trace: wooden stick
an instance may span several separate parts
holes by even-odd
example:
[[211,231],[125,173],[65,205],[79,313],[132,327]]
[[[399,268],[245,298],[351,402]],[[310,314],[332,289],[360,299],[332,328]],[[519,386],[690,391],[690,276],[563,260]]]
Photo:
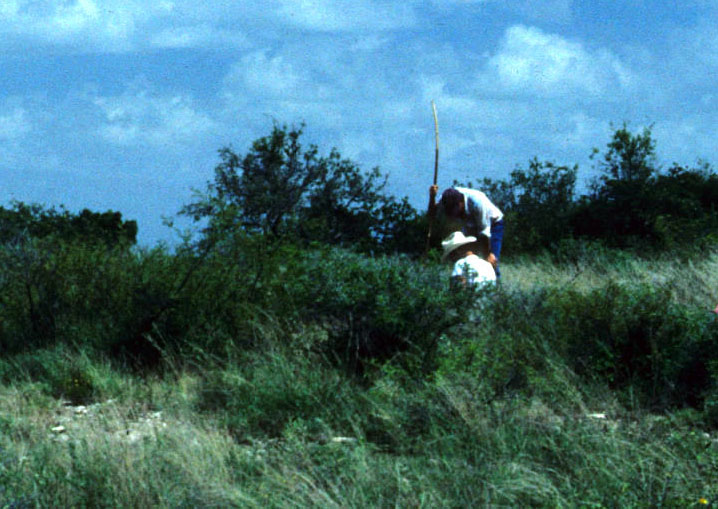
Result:
[[433,115],[435,127],[435,156],[434,173],[433,184],[437,186],[438,174],[439,150],[439,135],[437,113],[436,106],[433,100],[432,105]]
[[[431,102],[433,114],[435,130],[435,157],[434,166],[433,185],[436,186],[438,181],[439,144],[439,137],[438,122],[436,106],[433,100]],[[429,223],[426,243],[425,254],[428,254],[430,246],[430,242],[435,212],[433,215],[429,212]]]

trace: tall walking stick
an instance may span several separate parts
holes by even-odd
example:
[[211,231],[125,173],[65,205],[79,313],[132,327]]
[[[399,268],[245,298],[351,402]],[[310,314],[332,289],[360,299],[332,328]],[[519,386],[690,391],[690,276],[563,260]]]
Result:
[[[431,102],[435,129],[435,159],[434,164],[433,185],[437,186],[438,174],[439,150],[439,135],[437,113],[434,101]],[[435,212],[429,211],[429,220],[426,247],[426,253],[428,253],[430,245],[430,241],[435,214]]]

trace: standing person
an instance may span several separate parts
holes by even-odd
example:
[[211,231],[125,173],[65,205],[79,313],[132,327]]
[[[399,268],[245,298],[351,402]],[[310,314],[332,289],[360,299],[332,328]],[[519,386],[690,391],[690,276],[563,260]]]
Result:
[[[498,280],[500,276],[499,261],[504,229],[503,212],[482,192],[474,189],[461,187],[444,189],[439,203],[448,217],[461,222],[463,234],[471,236],[475,236],[480,246],[480,251],[494,268]],[[438,190],[438,186],[430,186],[429,216],[435,215],[437,206],[435,200]]]

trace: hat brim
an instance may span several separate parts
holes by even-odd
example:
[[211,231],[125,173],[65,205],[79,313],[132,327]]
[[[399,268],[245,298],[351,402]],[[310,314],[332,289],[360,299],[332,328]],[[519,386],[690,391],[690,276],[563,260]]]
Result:
[[444,261],[457,249],[464,246],[478,242],[475,237],[467,237],[466,241],[453,245],[449,250],[445,250],[442,256],[442,261]]

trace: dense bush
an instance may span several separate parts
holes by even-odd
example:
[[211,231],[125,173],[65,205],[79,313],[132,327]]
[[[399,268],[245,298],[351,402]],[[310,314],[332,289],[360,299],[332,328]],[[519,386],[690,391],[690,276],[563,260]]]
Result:
[[[221,352],[225,341],[248,348],[265,348],[267,339],[284,345],[299,341],[304,343],[306,349],[323,352],[353,371],[362,370],[369,360],[388,359],[403,351],[403,360],[420,372],[432,364],[438,339],[442,332],[465,319],[473,306],[464,302],[467,296],[449,291],[447,274],[433,264],[423,264],[398,256],[369,257],[338,248],[299,249],[295,246],[243,238],[240,245],[226,246],[227,257],[208,259],[184,292],[184,301],[178,305],[178,316],[194,315],[195,320],[185,328],[184,344],[197,346],[206,351]],[[257,256],[240,255],[243,250]]]
[[[465,361],[484,377],[487,400],[530,387],[555,366],[566,365],[579,375],[640,396],[644,404],[660,409],[686,405],[700,407],[716,383],[714,346],[718,336],[718,325],[706,313],[675,302],[668,288],[646,284],[620,285],[610,282],[587,291],[568,288],[538,288],[529,292],[505,290],[494,296],[449,291],[445,271],[432,262],[417,262],[401,256],[369,257],[338,248],[305,249],[256,237],[238,236],[232,243],[225,242],[204,257],[184,250],[173,254],[161,249],[128,251],[78,243],[34,239],[1,248],[0,255],[3,271],[0,316],[0,342],[5,353],[20,352],[60,344],[102,353],[135,366],[156,366],[167,356],[191,356],[194,350],[221,357],[229,346],[250,350],[266,350],[278,345],[327,356],[351,372],[366,373],[366,368],[389,361],[416,377],[433,373],[451,335],[454,349],[459,344],[471,358]],[[613,255],[589,244],[590,256],[578,250],[573,263],[586,263],[586,256],[611,259]]]
[[323,330],[328,340],[317,346],[352,369],[358,369],[367,358],[388,358],[401,351],[410,352],[416,369],[431,361],[439,334],[460,321],[471,306],[459,305],[462,296],[448,291],[446,275],[431,264],[425,265],[400,257],[372,258],[333,248],[301,249],[260,238],[242,236],[203,255],[185,251],[172,254],[162,249],[128,251],[87,244],[39,239],[2,247],[0,259],[3,268],[0,342],[5,351],[14,352],[61,343],[102,351],[136,364],[156,365],[163,353],[196,347],[220,354],[226,342],[249,348],[265,346],[271,328],[278,343],[288,342],[294,333],[313,327]]
[[350,365],[356,365],[368,358],[389,358],[401,351],[407,351],[420,369],[423,362],[431,363],[439,336],[450,327],[465,320],[472,307],[473,300],[467,300],[468,295],[449,292],[447,275],[432,264],[425,265],[402,257],[392,256],[370,258],[343,250],[329,249],[302,253],[285,257],[288,263],[279,265],[273,276],[272,305],[283,306],[279,310],[280,316],[288,316],[293,312],[298,320],[318,325],[328,331],[332,352]]
[[68,241],[79,241],[87,243],[100,243],[106,246],[122,246],[126,247],[135,244],[138,230],[136,221],[130,220],[123,220],[121,213],[110,211],[100,213],[84,209],[78,214],[72,213],[61,207],[57,209],[36,204],[26,204],[22,202],[13,202],[9,208],[0,207],[0,243],[12,242],[22,237],[41,238],[50,237]]
[[504,212],[506,225],[504,253],[509,255],[517,253],[535,253],[546,249],[560,240],[571,237],[571,220],[575,204],[574,197],[578,168],[557,165],[550,162],[540,162],[535,158],[528,162],[528,169],[518,167],[511,172],[508,180],[500,180],[484,179],[479,186]]
[[12,352],[58,344],[69,344],[93,350],[110,350],[141,332],[147,321],[169,306],[174,284],[183,261],[181,257],[170,256],[164,249],[134,250],[47,237],[42,239],[27,238],[0,246],[0,344],[5,351]]
[[[702,408],[706,398],[718,384],[718,373],[715,369],[715,346],[718,342],[718,322],[704,310],[690,308],[675,302],[667,289],[644,284],[621,285],[610,282],[584,293],[569,288],[539,289],[532,293],[503,293],[500,306],[492,307],[488,317],[491,329],[482,333],[491,337],[492,341],[483,340],[484,348],[476,353],[476,342],[471,347],[475,368],[482,371],[493,394],[518,383],[520,388],[543,391],[552,383],[552,370],[557,366],[566,367],[584,379],[584,383],[605,384],[640,407],[661,410],[687,405]],[[549,376],[549,384],[543,384],[540,379]]]
[[610,283],[583,296],[569,291],[556,302],[560,315],[558,319],[562,332],[573,330],[573,334],[562,334],[564,340],[568,341],[569,355],[577,372],[603,378],[614,388],[623,389],[630,388],[646,397],[646,405],[661,409],[678,405],[701,405],[708,389],[718,381],[717,373],[710,374],[708,364],[713,355],[711,351],[718,340],[718,326],[704,311],[690,309],[673,302],[667,289],[644,285],[622,287]]
[[[506,180],[486,179],[477,183],[503,211],[506,217],[505,254],[535,253],[545,249],[560,251],[563,245],[576,241],[605,245],[612,248],[628,249],[642,255],[679,250],[682,256],[689,252],[709,248],[715,244],[718,233],[718,176],[710,165],[703,163],[694,168],[672,165],[666,172],[660,168],[655,156],[655,143],[649,128],[634,134],[625,125],[615,130],[604,152],[598,158],[596,168],[599,176],[590,182],[588,191],[581,195],[574,195],[578,168],[530,159],[527,169],[517,167]],[[600,155],[597,148],[592,156]]]

